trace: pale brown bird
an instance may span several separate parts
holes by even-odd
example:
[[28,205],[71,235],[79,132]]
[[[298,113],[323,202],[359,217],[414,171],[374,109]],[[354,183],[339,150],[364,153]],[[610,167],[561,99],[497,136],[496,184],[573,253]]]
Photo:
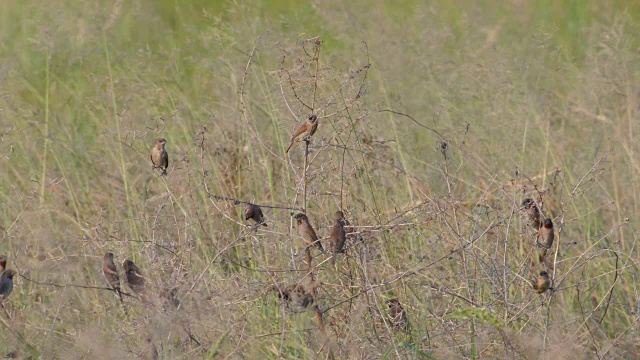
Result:
[[554,229],[552,219],[548,218],[544,220],[544,225],[540,229],[538,233],[537,242],[538,246],[541,248],[539,254],[539,261],[543,262],[544,258],[546,255],[548,249],[550,249],[553,243],[555,235],[554,234]]
[[540,213],[537,205],[534,200],[528,198],[523,200],[522,206],[523,206],[527,213],[528,218],[531,225],[533,227],[537,230],[541,226],[540,217]]
[[288,153],[291,148],[295,142],[308,141],[315,133],[317,129],[318,125],[318,121],[316,115],[311,115],[308,119],[297,128],[292,137],[289,145],[285,153]]
[[313,228],[310,224],[307,216],[303,213],[299,213],[294,216],[297,221],[297,228],[299,234],[307,244],[309,246],[316,245],[320,251],[324,252],[324,249]]
[[162,171],[161,175],[167,175],[166,169],[168,168],[168,154],[165,148],[165,144],[168,142],[163,138],[161,138],[156,140],[155,146],[151,150],[150,157],[153,165],[152,169],[161,169]]
[[391,322],[395,329],[406,329],[408,323],[406,313],[403,307],[397,298],[392,299],[385,301],[389,307],[389,315]]
[[115,293],[119,296],[121,302],[123,301],[119,276],[117,268],[114,262],[114,254],[110,252],[106,252],[103,257],[102,266],[103,273],[108,283],[113,289]]
[[253,204],[246,204],[244,211],[245,219],[245,221],[249,219],[253,220],[256,224],[260,224],[266,227],[267,225],[264,219],[264,215],[259,205]]
[[534,290],[539,294],[543,294],[545,292],[550,289],[550,281],[549,274],[545,271],[541,271],[538,278],[534,281],[532,281],[532,285]]
[[344,215],[342,211],[337,211],[334,216],[335,223],[330,233],[329,240],[332,253],[332,264],[335,264],[336,259],[339,253],[343,253],[343,248],[346,240],[346,236]]
[[307,307],[313,303],[313,298],[311,294],[305,291],[302,285],[295,285],[289,287],[279,288],[273,285],[270,289],[275,292],[278,296],[288,307],[292,307],[292,310],[299,312],[304,311]]
[[143,358],[146,360],[156,360],[159,358],[158,351],[156,347],[153,343],[151,338],[149,336],[146,340],[146,343],[143,350]]
[[144,278],[141,271],[133,261],[128,259],[123,262],[123,266],[125,274],[125,280],[128,286],[139,298],[143,299],[144,291]]

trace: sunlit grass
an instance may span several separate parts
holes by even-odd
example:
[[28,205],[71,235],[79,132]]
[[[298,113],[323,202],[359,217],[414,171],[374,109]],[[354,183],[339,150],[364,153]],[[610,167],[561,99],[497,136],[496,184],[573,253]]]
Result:
[[[541,346],[559,357],[575,354],[618,357],[636,355],[637,251],[638,166],[636,137],[639,102],[638,22],[640,7],[628,2],[562,1],[399,2],[315,4],[276,0],[238,4],[230,2],[118,1],[97,5],[79,1],[64,4],[9,1],[0,9],[0,203],[0,251],[21,274],[6,305],[0,348],[46,358],[137,356],[149,337],[165,358],[233,357],[304,358],[325,357],[330,350],[339,358],[425,357],[518,357]],[[295,312],[280,301],[272,286],[312,285],[305,276],[301,247],[290,214],[302,206],[300,180],[304,143],[297,144],[288,159],[283,154],[296,123],[311,112],[296,99],[311,100],[313,82],[319,82],[318,103],[340,112],[324,118],[311,144],[307,214],[321,237],[326,237],[340,203],[366,242],[354,242],[333,269],[327,256],[314,253],[314,274],[325,327],[321,332],[314,311]],[[534,239],[518,213],[522,198],[538,196],[543,191],[544,210],[557,224],[556,292],[544,300],[530,291],[527,263]],[[113,251],[119,264],[131,257],[143,270],[151,293],[178,286],[182,309],[174,314],[127,298],[123,308],[111,292],[81,286],[104,287],[99,261],[105,251]],[[215,195],[263,204],[268,226],[253,232],[243,226],[242,207]],[[151,171],[147,153],[157,137],[168,139],[169,176],[162,178]],[[411,325],[408,333],[392,330],[384,301],[394,296],[402,301]],[[318,34],[323,41],[318,79],[314,77],[305,40]],[[185,339],[185,322],[202,345]]]

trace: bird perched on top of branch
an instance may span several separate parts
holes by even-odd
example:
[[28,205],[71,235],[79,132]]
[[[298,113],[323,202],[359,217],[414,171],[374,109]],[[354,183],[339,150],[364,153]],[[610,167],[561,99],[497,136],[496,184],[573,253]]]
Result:
[[295,142],[305,141],[309,141],[310,137],[314,135],[318,127],[318,123],[317,116],[312,114],[307,120],[298,127],[292,137],[289,145],[285,153],[288,153],[291,148]]
[[161,169],[162,171],[161,175],[167,175],[166,169],[168,168],[168,154],[165,148],[165,144],[168,142],[163,138],[161,138],[156,140],[155,146],[151,149],[150,157],[153,165],[153,169]]

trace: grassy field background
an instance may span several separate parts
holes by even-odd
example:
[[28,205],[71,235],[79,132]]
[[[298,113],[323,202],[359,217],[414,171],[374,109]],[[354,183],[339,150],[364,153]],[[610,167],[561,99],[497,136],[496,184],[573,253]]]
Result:
[[[0,249],[19,276],[1,314],[0,354],[47,359],[110,359],[148,356],[152,345],[164,359],[221,358],[426,358],[614,358],[640,358],[638,242],[640,95],[640,3],[625,1],[326,1],[313,4],[296,1],[150,1],[112,0],[107,2],[8,0],[0,6]],[[343,209],[354,228],[347,250],[332,267],[329,255],[314,251],[309,265],[291,213],[304,206],[303,183],[304,144],[295,145],[288,159],[284,154],[294,127],[313,110],[321,119],[311,143],[306,176],[306,212],[321,238],[328,236],[336,209]],[[550,266],[554,290],[538,296],[529,283],[544,264],[531,264],[535,238],[520,205],[524,198],[535,198],[557,227]],[[144,273],[149,304],[127,296],[122,304],[108,288],[101,271],[101,257],[112,250],[119,267],[126,258],[135,261]],[[151,170],[148,152],[157,137],[167,138],[170,163],[166,178]],[[245,225],[242,202],[263,204],[268,226],[255,229]],[[385,301],[397,297],[407,313],[408,329],[395,329]],[[314,298],[309,305],[279,298],[298,284],[298,294]],[[175,288],[180,308],[169,308],[160,294]]]

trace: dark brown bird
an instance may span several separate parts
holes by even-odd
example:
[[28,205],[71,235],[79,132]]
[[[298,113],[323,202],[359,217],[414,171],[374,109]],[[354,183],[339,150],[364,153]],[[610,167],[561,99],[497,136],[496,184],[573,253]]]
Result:
[[310,224],[306,215],[302,213],[297,213],[295,217],[297,221],[297,228],[299,234],[307,244],[309,246],[316,245],[320,251],[324,252],[324,249],[313,228]]
[[0,255],[0,273],[1,273],[5,270],[7,261],[7,257],[4,255]]
[[156,140],[155,146],[151,150],[150,157],[153,165],[152,169],[161,169],[162,171],[161,175],[167,175],[166,169],[168,168],[168,154],[165,148],[165,144],[168,142],[163,138],[161,138]]
[[343,252],[343,248],[346,240],[346,236],[344,215],[342,211],[337,211],[334,216],[335,223],[330,233],[329,240],[332,253],[332,264],[334,264],[338,254]]
[[389,316],[392,323],[395,329],[406,329],[408,323],[406,313],[403,307],[397,298],[392,299],[385,301],[389,307]]
[[534,290],[539,294],[543,294],[545,292],[550,289],[550,281],[549,274],[545,271],[541,271],[538,278],[534,281],[532,281],[532,285]]
[[245,219],[245,221],[249,219],[252,219],[256,224],[260,224],[266,227],[267,225],[264,219],[264,215],[259,205],[253,204],[246,204],[244,211]]
[[288,153],[291,148],[295,142],[308,141],[315,133],[318,127],[318,123],[316,115],[311,115],[308,120],[301,124],[296,130],[292,137],[289,145],[285,153]]
[[14,270],[9,269],[5,269],[0,276],[0,300],[5,300],[9,296],[13,289],[13,278],[16,273]]
[[553,243],[555,235],[554,234],[554,229],[552,219],[548,218],[544,220],[544,225],[540,229],[538,233],[537,241],[537,245],[541,248],[539,254],[539,261],[542,263],[546,255],[548,249],[550,249]]
[[133,261],[128,259],[123,262],[123,266],[125,274],[125,280],[128,286],[139,298],[143,299],[144,291],[144,278],[140,270]]
[[114,254],[110,252],[104,253],[102,264],[102,270],[105,277],[108,283],[113,289],[115,293],[119,296],[121,303],[123,300],[121,292],[121,288],[120,281],[117,268],[114,262]]
[[528,198],[524,199],[522,205],[526,211],[530,224],[537,230],[541,226],[540,217],[540,213],[537,205],[534,200]]

